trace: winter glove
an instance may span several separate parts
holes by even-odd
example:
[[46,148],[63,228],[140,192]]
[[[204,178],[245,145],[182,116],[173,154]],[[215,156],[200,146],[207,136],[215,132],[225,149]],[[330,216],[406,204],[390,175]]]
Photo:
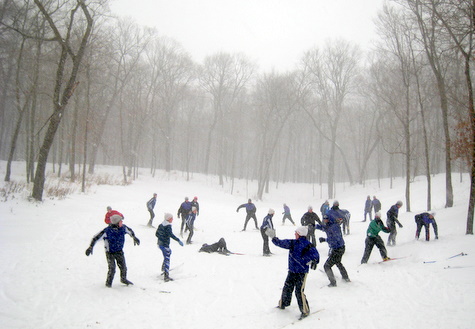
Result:
[[400,226],[398,227],[403,228],[403,225],[401,224],[398,225]]
[[322,237],[320,237],[319,240],[320,243],[322,243],[326,241],[326,239]]
[[177,242],[181,245],[179,246],[184,246],[184,243],[180,240]]
[[316,260],[314,260],[310,263],[312,264],[310,265],[312,270],[316,270],[317,266],[317,264],[318,264]]
[[140,240],[139,239],[135,237],[134,240],[134,245],[140,245]]
[[86,256],[88,256],[93,253],[93,247],[91,246],[85,250],[87,251],[85,252]]
[[273,238],[276,236],[276,233],[275,229],[267,228],[265,232],[268,237]]

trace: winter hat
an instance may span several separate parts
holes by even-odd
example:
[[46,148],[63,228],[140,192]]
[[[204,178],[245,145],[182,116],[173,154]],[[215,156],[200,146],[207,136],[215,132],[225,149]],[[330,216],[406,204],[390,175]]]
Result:
[[313,208],[310,204],[308,207],[308,210],[313,210]]
[[275,212],[275,210],[271,208],[270,208],[268,212],[268,214],[274,214]]
[[381,217],[381,213],[379,211],[375,213],[375,217],[381,218],[379,217]]
[[164,216],[164,220],[168,221],[173,218],[173,215],[170,213],[165,213]]
[[114,214],[116,215],[112,215],[110,218],[111,223],[113,224],[117,224],[123,219],[120,215]]
[[299,236],[307,236],[308,232],[308,227],[306,226],[302,226],[298,227],[295,231]]
[[339,202],[340,201],[336,200],[333,202],[333,206],[339,206]]
[[107,206],[107,210],[109,211],[112,210],[111,206]]
[[402,206],[403,204],[403,202],[399,200],[400,201],[397,201],[396,205]]

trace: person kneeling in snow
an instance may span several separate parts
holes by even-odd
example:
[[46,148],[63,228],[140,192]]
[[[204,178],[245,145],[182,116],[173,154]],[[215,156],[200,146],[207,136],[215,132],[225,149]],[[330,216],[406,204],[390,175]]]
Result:
[[283,309],[291,304],[292,293],[295,288],[295,294],[301,313],[300,320],[308,316],[310,312],[309,304],[304,293],[306,279],[309,269],[309,263],[311,263],[311,268],[315,270],[320,258],[317,250],[310,241],[307,241],[308,227],[302,226],[295,230],[295,239],[289,239],[281,240],[275,236],[271,239],[275,245],[285,249],[289,249],[288,266],[288,274],[283,287],[281,298],[277,307]]
[[123,248],[125,240],[125,234],[130,235],[134,241],[134,245],[140,245],[140,240],[135,235],[132,229],[122,223],[122,217],[118,215],[112,215],[110,218],[110,224],[100,232],[93,237],[90,245],[85,252],[87,257],[88,256],[93,253],[93,248],[96,242],[101,238],[104,240],[105,252],[108,264],[108,272],[105,285],[111,288],[116,269],[116,263],[120,270],[121,283],[128,285],[134,284],[127,279],[127,268]]
[[217,242],[210,245],[205,243],[206,244],[203,244],[199,251],[200,252],[204,252],[209,253],[216,252],[220,253],[225,254],[231,253],[227,248],[226,242],[224,238],[219,238],[221,239]]
[[387,227],[385,227],[380,217],[381,216],[380,212],[377,212],[374,219],[371,221],[367,230],[367,236],[365,240],[365,248],[363,257],[360,264],[366,264],[371,254],[374,245],[376,245],[380,252],[382,259],[385,261],[391,259],[387,256],[387,252],[383,241],[379,234],[381,230],[386,233],[390,233],[390,229]]

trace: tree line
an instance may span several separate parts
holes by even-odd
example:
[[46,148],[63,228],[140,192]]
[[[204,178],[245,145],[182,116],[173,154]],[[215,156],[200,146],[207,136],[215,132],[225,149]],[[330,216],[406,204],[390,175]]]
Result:
[[427,210],[431,210],[431,175],[443,172],[446,176],[446,207],[453,206],[452,172],[470,172],[471,188],[467,220],[467,234],[473,234],[473,217],[475,201],[475,115],[472,79],[475,0],[396,0],[385,3],[373,22],[378,34],[372,49],[364,51],[350,40],[334,39],[304,52],[292,70],[263,72],[245,54],[220,52],[208,55],[200,64],[176,41],[130,19],[111,17],[107,0],[3,0],[0,10],[0,158],[8,161],[4,181],[10,181],[12,160],[24,160],[27,181],[33,183],[32,198],[42,200],[47,163],[52,164],[54,174],[85,182],[99,164],[122,166],[124,183],[134,179],[140,174],[138,168],[148,168],[153,176],[157,169],[183,171],[189,179],[193,172],[216,175],[222,185],[237,178],[257,181],[256,199],[262,199],[271,184],[283,182],[305,182],[327,187],[319,192],[321,198],[335,198],[335,182],[364,183],[369,179],[404,177],[406,182],[405,209],[411,208],[411,182],[417,174],[427,178]]

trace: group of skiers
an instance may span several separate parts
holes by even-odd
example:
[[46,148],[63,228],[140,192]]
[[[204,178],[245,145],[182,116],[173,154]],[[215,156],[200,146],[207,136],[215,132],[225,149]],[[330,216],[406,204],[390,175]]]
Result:
[[[263,240],[263,256],[270,256],[269,239],[278,247],[289,249],[289,261],[288,274],[282,291],[282,295],[277,307],[282,309],[290,305],[292,293],[295,293],[301,313],[300,319],[304,318],[309,315],[310,309],[304,293],[305,281],[310,267],[315,269],[320,259],[316,246],[315,229],[325,232],[327,238],[319,237],[319,243],[327,242],[329,246],[329,254],[324,266],[324,270],[330,282],[328,287],[336,287],[337,283],[332,268],[335,264],[345,282],[352,282],[342,262],[342,258],[345,252],[344,234],[349,234],[349,223],[350,215],[348,211],[340,208],[339,202],[335,200],[330,208],[328,200],[323,203],[320,209],[322,219],[313,211],[313,207],[309,206],[301,218],[300,225],[295,231],[295,239],[280,240],[276,235],[276,231],[273,223],[274,209],[269,209],[259,228],[257,224],[256,207],[250,198],[247,203],[241,205],[237,208],[237,212],[242,208],[246,208],[246,216],[243,231],[245,231],[249,220],[253,218],[256,229],[259,229]],[[99,240],[103,238],[108,266],[106,286],[111,287],[117,266],[119,266],[121,283],[128,285],[134,284],[127,279],[127,268],[123,251],[126,234],[130,235],[134,241],[134,245],[140,245],[140,241],[132,229],[123,223],[124,215],[108,206],[104,221],[108,226],[94,236],[86,252],[87,257],[92,254],[94,245]],[[365,247],[361,264],[367,263],[375,245],[379,250],[383,261],[389,260],[383,240],[379,235],[380,230],[389,234],[388,246],[395,245],[397,232],[396,225],[403,227],[398,218],[399,208],[403,205],[402,201],[398,201],[387,211],[387,221],[385,226],[381,218],[381,204],[375,195],[372,201],[368,195],[366,203],[370,202],[371,206],[365,205],[364,222],[369,214],[370,222],[366,232]],[[182,246],[185,244],[173,233],[172,227],[173,217],[172,213],[165,213],[163,222],[156,229],[157,244],[163,255],[162,272],[165,281],[174,280],[169,276],[171,251],[170,242],[172,238]],[[177,217],[182,219],[179,236],[183,237],[183,232],[190,231],[186,243],[190,244],[193,236],[195,219],[199,212],[199,205],[197,196],[191,201],[186,197],[178,209]],[[438,237],[438,229],[433,213],[424,212],[415,216],[416,226],[416,240],[420,237],[421,228],[425,226],[426,240],[430,239],[429,226],[433,225],[436,240]],[[226,241],[222,238],[212,245],[202,244],[200,252],[218,252],[226,254],[232,253],[227,249]],[[155,192],[146,205],[151,217],[146,226],[153,227],[154,212],[157,196]],[[288,219],[295,227],[289,207],[284,202],[282,224]],[[372,209],[376,211],[372,219]]]

